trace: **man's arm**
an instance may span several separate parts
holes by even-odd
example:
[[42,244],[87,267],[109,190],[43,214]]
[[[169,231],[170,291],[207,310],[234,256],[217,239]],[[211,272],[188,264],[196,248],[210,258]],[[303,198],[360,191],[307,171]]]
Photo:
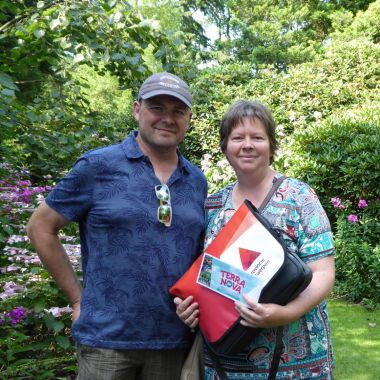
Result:
[[68,297],[72,305],[73,309],[72,319],[75,320],[79,317],[80,311],[81,286],[70,262],[68,256],[59,240],[58,231],[70,222],[44,202],[34,211],[27,225],[27,232],[28,236],[36,250],[44,266],[52,276],[60,287]]

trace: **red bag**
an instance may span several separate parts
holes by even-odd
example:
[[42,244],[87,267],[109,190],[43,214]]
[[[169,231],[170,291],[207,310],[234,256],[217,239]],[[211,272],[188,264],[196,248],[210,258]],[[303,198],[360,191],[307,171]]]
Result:
[[[223,254],[222,260],[226,261],[225,256],[233,251],[235,263],[240,262],[241,268],[245,270],[249,267],[249,271],[254,274],[251,270],[256,264],[257,257],[249,256],[249,253],[258,254],[262,253],[262,257],[270,258],[268,266],[272,266],[271,278],[266,281],[260,295],[259,302],[272,302],[284,305],[294,298],[307,287],[311,280],[312,273],[309,267],[303,263],[299,257],[287,251],[286,245],[269,223],[249,201],[245,201],[221,230],[217,236],[188,270],[170,289],[170,293],[183,299],[191,295],[194,297],[194,301],[199,303],[199,327],[217,353],[238,352],[242,347],[257,329],[247,328],[240,324],[240,315],[235,309],[234,301],[197,283],[198,276],[205,253],[218,258]],[[267,246],[270,251],[264,252]]]

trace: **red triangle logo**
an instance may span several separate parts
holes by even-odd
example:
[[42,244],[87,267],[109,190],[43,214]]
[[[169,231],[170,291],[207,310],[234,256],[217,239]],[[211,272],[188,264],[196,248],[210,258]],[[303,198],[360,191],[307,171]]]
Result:
[[239,247],[239,252],[242,265],[244,270],[247,270],[261,253],[259,252],[253,251],[248,249],[242,248]]

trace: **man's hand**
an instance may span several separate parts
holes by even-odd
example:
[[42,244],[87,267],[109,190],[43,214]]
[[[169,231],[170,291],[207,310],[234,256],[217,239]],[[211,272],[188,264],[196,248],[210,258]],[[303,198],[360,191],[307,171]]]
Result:
[[80,314],[80,301],[76,302],[72,305],[73,310],[72,313],[72,321],[74,322],[79,318]]

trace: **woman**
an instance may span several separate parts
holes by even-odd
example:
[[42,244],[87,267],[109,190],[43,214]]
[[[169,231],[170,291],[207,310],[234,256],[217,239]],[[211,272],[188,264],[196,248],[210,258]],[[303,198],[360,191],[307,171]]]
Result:
[[[237,183],[228,186],[207,199],[208,219],[205,241],[205,247],[209,244],[246,198],[250,200],[283,236],[289,249],[299,255],[303,261],[309,265],[313,273],[313,278],[309,286],[294,300],[285,306],[259,303],[245,296],[249,308],[237,302],[236,307],[242,318],[241,324],[254,328],[264,328],[243,353],[218,358],[229,379],[267,379],[275,345],[275,327],[284,326],[284,347],[276,379],[332,379],[333,358],[332,354],[331,335],[325,300],[333,287],[335,274],[333,241],[329,221],[314,191],[306,184],[295,179],[285,178],[270,199],[265,199],[275,182],[279,180],[281,174],[272,169],[271,165],[277,146],[275,135],[275,124],[269,110],[260,103],[252,101],[237,101],[228,111],[223,118],[220,130],[220,147],[236,173]],[[177,306],[177,315],[192,329],[198,324],[199,311],[197,303],[192,303],[192,296],[183,301],[177,297],[174,301]],[[205,356],[205,380],[218,379],[206,349]]]

